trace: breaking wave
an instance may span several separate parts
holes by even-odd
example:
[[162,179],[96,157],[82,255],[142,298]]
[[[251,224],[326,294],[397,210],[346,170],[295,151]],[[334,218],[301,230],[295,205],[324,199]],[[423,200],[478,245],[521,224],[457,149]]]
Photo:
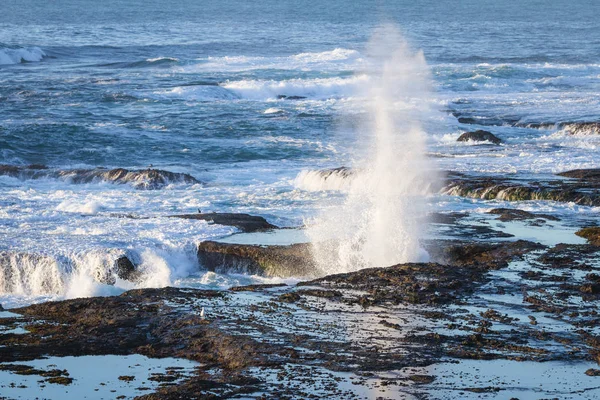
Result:
[[300,172],[294,181],[294,186],[300,189],[313,192],[320,191],[326,191],[330,190],[337,191],[345,191],[349,189],[351,182],[356,175],[350,168],[344,167],[320,170],[304,170]]
[[369,79],[368,75],[359,75],[345,78],[340,77],[330,78],[304,79],[294,79],[278,81],[272,80],[244,80],[227,82],[220,85],[229,90],[237,95],[241,98],[253,100],[261,100],[293,98],[299,99],[304,98],[321,100],[333,98],[338,98],[349,97],[357,93],[358,89],[368,83]]
[[136,251],[117,249],[93,249],[81,252],[48,254],[6,251],[0,252],[0,295],[35,296],[55,296],[63,298],[72,298],[114,294],[127,289],[146,287],[163,287],[173,284],[174,280],[188,276],[199,269],[195,245],[183,248],[173,249],[142,249]]
[[37,47],[24,47],[20,48],[0,48],[0,65],[4,65],[17,64],[27,62],[38,62],[42,60],[46,55],[46,54],[41,48]]
[[307,52],[288,56],[274,57],[227,56],[221,57],[208,57],[204,59],[200,59],[198,64],[182,67],[180,72],[186,72],[193,73],[201,71],[244,71],[264,69],[293,70],[347,70],[350,62],[355,67],[359,65],[364,61],[359,52],[355,50],[341,48],[337,48],[332,50],[321,52]]

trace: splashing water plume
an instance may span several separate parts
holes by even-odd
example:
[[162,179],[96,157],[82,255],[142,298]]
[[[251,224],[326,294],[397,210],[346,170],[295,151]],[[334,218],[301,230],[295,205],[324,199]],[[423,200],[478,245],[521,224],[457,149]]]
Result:
[[366,155],[355,163],[356,176],[352,180],[343,204],[325,209],[322,214],[309,224],[307,233],[313,244],[315,260],[324,273],[352,271],[368,267],[387,266],[402,262],[425,261],[428,257],[418,242],[426,216],[426,196],[437,181],[437,174],[430,160],[426,159],[426,135],[421,124],[431,112],[430,105],[432,101],[429,70],[422,52],[413,52],[394,26],[385,26],[376,30],[368,46],[368,53],[372,57],[369,87],[363,94],[368,103],[369,116],[361,127],[364,137],[358,141],[357,149],[362,147],[364,141],[368,142]]

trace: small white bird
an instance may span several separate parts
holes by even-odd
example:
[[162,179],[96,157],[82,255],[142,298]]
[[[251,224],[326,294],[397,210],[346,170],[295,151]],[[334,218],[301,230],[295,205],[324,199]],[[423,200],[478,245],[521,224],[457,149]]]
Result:
[[205,316],[205,312],[204,307],[203,307],[200,312],[200,316],[203,320]]

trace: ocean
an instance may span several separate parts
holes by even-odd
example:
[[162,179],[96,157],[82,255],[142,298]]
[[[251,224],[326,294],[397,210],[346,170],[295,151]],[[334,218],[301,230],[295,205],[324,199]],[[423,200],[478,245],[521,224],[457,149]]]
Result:
[[[370,136],[363,123],[370,113],[370,88],[377,84],[373,66],[378,56],[368,44],[381,26],[394,26],[408,44],[410,54],[423,54],[418,73],[427,75],[431,87],[418,94],[420,104],[427,104],[427,115],[410,115],[423,126],[427,168],[464,173],[546,179],[564,170],[600,167],[598,126],[581,124],[599,121],[600,97],[600,3],[593,1],[376,1],[192,1],[63,1],[18,0],[0,5],[0,165],[0,243],[1,259],[0,304],[10,307],[46,300],[119,293],[129,288],[175,286],[217,288],[252,282],[278,282],[282,279],[209,273],[197,262],[196,247],[200,241],[238,237],[236,228],[168,216],[199,212],[239,212],[262,216],[280,227],[300,227],[334,208],[347,194],[324,184],[312,171],[343,166],[357,168],[369,153]],[[136,182],[115,183],[98,175],[88,179],[90,172],[117,168],[136,170],[153,168],[192,176],[196,181],[173,178],[152,189]],[[560,215],[566,220],[597,217],[598,208],[534,200],[521,207]],[[427,200],[434,210],[445,212],[485,210],[503,204],[436,194]],[[135,259],[143,273],[139,282],[117,281],[109,286],[101,281],[116,258],[125,253]],[[456,141],[462,132],[478,129],[489,130],[504,141],[499,147]],[[302,240],[303,233],[295,231],[276,239],[282,242]],[[34,164],[28,174],[10,172]]]

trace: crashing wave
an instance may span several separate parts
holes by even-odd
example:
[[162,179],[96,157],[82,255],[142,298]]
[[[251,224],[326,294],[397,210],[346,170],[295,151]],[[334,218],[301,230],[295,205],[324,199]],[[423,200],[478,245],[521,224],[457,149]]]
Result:
[[46,55],[44,51],[38,47],[29,47],[25,48],[0,48],[0,65],[20,64],[26,62],[38,62],[42,60]]
[[54,170],[42,165],[17,166],[11,165],[0,165],[0,175],[10,176],[16,178],[24,180],[33,179],[60,179],[73,184],[83,184],[104,182],[108,182],[116,184],[130,184],[137,189],[159,189],[173,183],[196,184],[202,183],[189,174],[173,172],[155,169],[135,170],[128,170],[123,168],[109,169],[102,168],[90,169],[80,169]]
[[108,285],[115,285],[117,279],[133,281],[139,276],[135,266],[128,255],[124,251],[112,249],[108,251],[92,251],[85,253],[68,256],[64,255],[49,255],[34,253],[11,251],[0,252],[0,294],[39,295],[58,295],[79,289],[73,283],[77,282],[81,289],[82,280],[86,279],[92,282]]
[[335,49],[322,52],[308,52],[287,56],[273,57],[239,56],[207,57],[208,58],[198,59],[199,63],[194,65],[188,65],[181,68],[181,72],[193,73],[201,71],[243,71],[267,69],[290,70],[356,70],[364,61],[360,53],[355,50],[340,48]]
[[349,97],[355,95],[359,89],[368,83],[369,77],[366,75],[358,75],[353,77],[345,78],[338,77],[332,78],[300,79],[294,79],[278,81],[272,80],[244,80],[222,83],[220,86],[227,89],[244,99],[255,100],[284,99],[301,99],[305,98],[321,100],[325,99]]
[[600,135],[600,122],[573,122],[571,123],[563,123],[559,124],[559,129],[558,133],[562,133],[570,135],[579,136],[596,135]]
[[294,182],[295,187],[308,191],[328,191],[326,190],[343,191],[348,189],[350,182],[355,176],[355,172],[351,169],[347,167],[340,167],[336,168],[319,170],[304,170],[299,173]]

